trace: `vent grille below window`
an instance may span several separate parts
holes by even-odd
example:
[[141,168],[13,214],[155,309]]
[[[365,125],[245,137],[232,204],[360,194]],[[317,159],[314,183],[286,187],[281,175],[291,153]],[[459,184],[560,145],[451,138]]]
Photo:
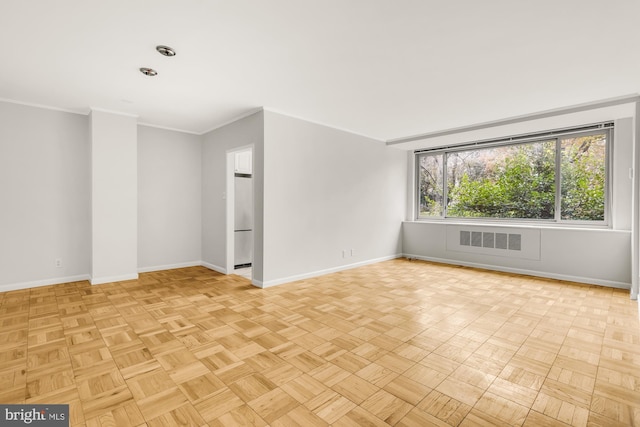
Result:
[[461,246],[469,246],[497,249],[521,251],[522,246],[522,238],[521,234],[511,233],[498,233],[490,232],[468,231],[460,231],[459,240]]

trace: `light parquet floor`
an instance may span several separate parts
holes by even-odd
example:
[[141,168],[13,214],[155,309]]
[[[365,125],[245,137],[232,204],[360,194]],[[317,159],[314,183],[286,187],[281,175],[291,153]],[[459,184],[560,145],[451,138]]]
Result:
[[94,286],[81,282],[0,293],[0,403],[70,403],[72,426],[231,426],[235,425],[372,426],[492,426],[497,425],[552,426],[640,426],[640,331],[637,303],[629,300],[627,291],[399,259],[263,290],[252,287],[246,279],[234,275],[226,276],[198,267],[142,274],[139,280]]

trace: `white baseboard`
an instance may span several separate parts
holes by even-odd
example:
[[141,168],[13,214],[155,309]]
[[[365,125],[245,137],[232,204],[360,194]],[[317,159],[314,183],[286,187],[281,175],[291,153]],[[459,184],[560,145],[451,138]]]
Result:
[[218,272],[222,274],[227,274],[226,268],[221,267],[213,264],[202,261],[201,261],[199,265],[200,265],[214,271]]
[[178,268],[182,268],[198,266],[203,266],[204,264],[203,262],[198,260],[199,261],[195,261],[179,263],[163,265],[147,267],[138,268],[138,272],[141,273],[152,272],[156,271],[169,270]]
[[585,277],[560,274],[539,271],[505,267],[486,264],[468,262],[432,257],[428,257],[412,254],[403,254],[402,256],[408,258],[454,265],[472,267],[503,272],[519,274],[559,280],[595,285],[614,288],[625,289],[629,290],[632,286],[628,283]]
[[90,281],[91,285],[97,285],[102,284],[122,281],[133,280],[138,279],[138,273],[131,274],[122,275],[114,276],[108,276],[95,278],[91,278]]
[[27,289],[37,287],[47,286],[65,283],[81,281],[88,281],[91,277],[88,275],[77,275],[75,276],[70,276],[40,280],[36,281],[25,282],[0,285],[0,292],[5,292],[9,291]]
[[403,256],[400,254],[383,257],[335,267],[287,277],[283,278],[264,281],[252,280],[252,285],[262,288],[266,288],[292,282],[320,276],[345,270],[356,268],[362,266],[398,258]]
[[15,283],[0,285],[0,292],[19,290],[79,281],[89,281],[91,285],[96,285],[121,281],[132,280],[138,279],[138,273],[158,271],[197,266],[202,266],[226,275],[226,271],[224,268],[198,260],[189,262],[139,268],[137,273],[133,274],[92,278],[89,274],[52,278],[34,281]]

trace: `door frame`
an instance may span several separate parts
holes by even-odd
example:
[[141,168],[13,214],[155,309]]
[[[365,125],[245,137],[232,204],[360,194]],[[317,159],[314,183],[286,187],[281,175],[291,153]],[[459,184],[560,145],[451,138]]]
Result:
[[[252,159],[252,176],[253,174],[253,166],[254,146],[251,144],[246,146],[236,147],[226,151],[226,188],[225,192],[226,208],[226,274],[234,274],[235,256],[235,236],[234,238],[235,222],[235,155],[241,152],[251,151]],[[253,264],[253,257],[255,241],[255,233],[252,233],[252,266]],[[254,189],[252,184],[252,200],[254,197]],[[253,269],[252,271],[252,279],[253,277]]]

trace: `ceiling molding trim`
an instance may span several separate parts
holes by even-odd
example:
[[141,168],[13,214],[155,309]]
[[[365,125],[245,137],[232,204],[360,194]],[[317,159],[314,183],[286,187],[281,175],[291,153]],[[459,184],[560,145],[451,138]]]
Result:
[[130,113],[119,112],[119,111],[105,109],[97,107],[90,107],[90,112],[94,112],[93,111],[111,114],[129,117],[138,119],[139,115]]
[[141,126],[155,128],[170,131],[183,133],[201,136],[203,134],[193,131],[187,130],[169,127],[143,122],[137,122],[138,126]]
[[232,119],[217,125],[207,130],[195,134],[204,135],[215,130],[228,125],[262,111],[264,110],[263,107],[258,107],[250,110]]
[[378,142],[385,143],[386,141],[382,139],[368,135],[353,131],[353,130],[343,128],[332,125],[298,116],[285,112],[270,108],[265,107],[264,111],[272,112],[273,113],[283,115],[292,118],[310,123],[321,126],[330,128],[361,137],[373,140]]
[[8,98],[0,98],[0,102],[2,102],[20,105],[31,107],[44,109],[62,112],[81,115],[86,115],[90,114],[88,110],[75,110],[58,107],[42,104],[21,101]]
[[428,133],[405,137],[387,140],[386,144],[390,146],[414,141],[431,139],[444,136],[478,130],[529,121],[562,115],[597,109],[626,104],[640,102],[640,94],[632,94],[623,96],[565,107],[543,111],[492,121],[452,128]]

